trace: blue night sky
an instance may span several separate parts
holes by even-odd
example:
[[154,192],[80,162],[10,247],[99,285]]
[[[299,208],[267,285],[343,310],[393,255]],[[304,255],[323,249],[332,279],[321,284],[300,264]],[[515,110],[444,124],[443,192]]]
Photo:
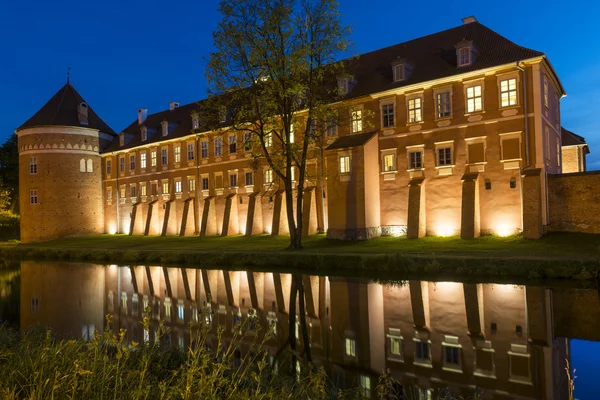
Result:
[[[205,97],[204,58],[212,49],[212,32],[219,18],[216,11],[218,0],[172,1],[105,0],[96,2],[67,0],[51,1],[14,0],[0,2],[0,46],[3,57],[0,63],[0,110],[0,141],[4,141],[22,123],[32,115],[65,83],[67,66],[72,66],[71,82],[102,118],[118,133],[135,119],[139,107],[148,108],[150,113],[165,109],[170,101],[180,101],[183,105]],[[545,52],[556,70],[568,94],[562,103],[562,120],[565,127],[586,137],[592,152],[589,159],[589,169],[600,168],[600,139],[594,125],[593,112],[600,94],[600,54],[595,45],[600,39],[597,29],[598,6],[592,3],[580,4],[558,1],[504,1],[501,7],[492,7],[490,2],[475,1],[387,2],[373,3],[355,0],[340,0],[345,23],[353,26],[353,39],[357,53],[373,50],[459,25],[462,17],[473,15],[482,23],[520,45]]]

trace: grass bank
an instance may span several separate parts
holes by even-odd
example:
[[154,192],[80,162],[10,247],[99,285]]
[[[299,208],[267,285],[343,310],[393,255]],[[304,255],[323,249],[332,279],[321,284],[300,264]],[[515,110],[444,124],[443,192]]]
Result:
[[0,247],[0,257],[6,260],[25,260],[80,261],[121,264],[155,264],[211,268],[220,267],[235,269],[274,270],[301,270],[306,273],[368,275],[372,277],[426,277],[430,279],[458,278],[466,280],[474,279],[480,281],[490,280],[567,279],[597,281],[600,271],[600,235],[578,234],[550,234],[539,240],[526,240],[519,236],[504,238],[489,236],[467,241],[454,237],[447,238],[429,237],[417,240],[386,237],[363,242],[347,242],[327,239],[323,234],[305,239],[305,248],[301,251],[287,251],[288,237],[273,237],[268,235],[222,237],[155,237],[112,235],[104,235],[65,239],[33,244],[3,243]]

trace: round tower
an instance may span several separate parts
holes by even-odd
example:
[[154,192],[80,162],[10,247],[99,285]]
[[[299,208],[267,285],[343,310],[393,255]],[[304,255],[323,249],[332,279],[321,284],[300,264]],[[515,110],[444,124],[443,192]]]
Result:
[[104,232],[104,217],[101,161],[100,152],[115,136],[114,131],[98,116],[68,81],[37,113],[14,132],[18,135],[19,159],[19,183],[21,222],[21,241],[25,243],[80,235],[99,234]]

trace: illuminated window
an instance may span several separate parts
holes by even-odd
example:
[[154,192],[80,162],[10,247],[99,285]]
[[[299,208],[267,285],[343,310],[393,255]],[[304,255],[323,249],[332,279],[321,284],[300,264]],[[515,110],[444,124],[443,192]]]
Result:
[[164,148],[166,149],[161,149],[161,159],[162,165],[167,165],[168,163],[168,149]]
[[176,146],[175,148],[174,146],[174,162],[176,163],[180,163],[181,159],[181,150],[180,146]]
[[109,158],[107,161],[106,159],[106,174],[109,175],[112,173],[112,162]]
[[290,143],[294,143],[295,141],[295,135],[294,124],[290,125]]
[[87,172],[89,173],[93,172],[93,163],[92,159],[88,159],[87,162]]
[[382,125],[384,128],[393,127],[395,123],[394,118],[395,120],[394,110],[394,106],[393,102],[388,104],[383,104],[382,107]]
[[264,136],[264,139],[265,147],[270,148],[268,147],[272,147],[273,143],[273,134],[270,132]]
[[543,92],[544,100],[544,104],[547,109],[549,106],[549,87],[548,78],[546,77],[544,77]]
[[442,118],[451,116],[451,93],[448,91],[444,92],[436,93],[436,114],[437,118]]
[[143,182],[141,183],[140,184],[140,195],[142,196],[146,196],[147,194],[147,189],[146,184],[147,183]]
[[393,69],[394,77],[394,82],[404,81],[405,77],[405,70],[403,62],[398,64],[394,65]]
[[348,156],[342,156],[340,157],[339,158],[339,172],[342,174],[350,173],[350,157]]
[[264,173],[264,183],[267,184],[271,184],[273,181],[273,172],[271,169],[267,169]]
[[208,145],[209,145],[208,141],[202,141],[201,144],[201,156],[204,160],[204,158],[208,158]]
[[165,194],[169,194],[169,183],[168,181],[164,181],[162,184],[162,193]]
[[236,188],[237,186],[237,173],[230,173],[229,178],[230,187],[232,188]]
[[156,167],[157,163],[157,154],[156,150],[152,150],[151,153],[151,165],[152,167]]
[[422,159],[422,152],[423,151],[420,150],[416,151],[411,151],[408,153],[409,163],[409,169],[419,169],[423,168]]
[[438,148],[437,149],[437,156],[438,166],[452,165],[452,148],[450,147],[440,147]]
[[386,172],[392,171],[396,171],[396,154],[394,153],[390,153],[388,154],[384,154],[383,157],[383,171]]
[[175,193],[182,193],[182,182],[178,180],[179,181],[175,181]]
[[126,292],[122,292],[121,299],[121,308],[122,308],[121,312],[125,315],[127,315],[127,305],[128,297]]
[[252,186],[253,184],[253,172],[249,171],[248,170],[245,174],[245,185],[248,186]]
[[187,157],[188,161],[191,161],[195,159],[194,144],[192,143],[188,143],[187,146]]
[[501,107],[505,107],[517,105],[517,97],[516,78],[504,80],[500,81],[501,99]]
[[390,332],[387,336],[388,353],[388,357],[396,359],[401,359],[403,356],[403,339],[401,335],[399,329],[390,328]]
[[177,309],[178,313],[178,320],[180,321],[184,321],[185,313],[185,311],[183,301],[179,300],[181,301],[178,301]]
[[143,152],[141,153],[140,154],[140,165],[141,169],[145,169],[147,165],[146,162],[146,154],[147,153]]
[[345,341],[345,355],[349,357],[355,357],[356,355],[356,340],[352,338],[346,338]]
[[360,375],[360,385],[363,397],[366,398],[371,398],[371,378],[365,375]]
[[86,170],[86,164],[85,159],[80,159],[80,172],[85,172]]
[[171,299],[167,297],[164,301],[165,315],[165,319],[170,319],[172,310],[171,311],[172,305]]
[[31,189],[30,192],[30,203],[31,205],[35,205],[38,204],[38,193],[37,189]]
[[232,154],[236,153],[237,151],[237,135],[229,135],[229,153]]
[[121,185],[120,188],[120,198],[123,199],[126,197],[126,187],[125,185]]
[[220,138],[215,138],[214,144],[215,148],[215,156],[220,157],[218,156],[222,156],[222,138],[218,137]]
[[196,188],[196,182],[195,178],[188,178],[188,192],[193,193],[191,192],[195,192]]
[[483,110],[482,99],[482,88],[481,84],[476,86],[468,87],[466,91],[467,95],[467,112],[469,113],[478,112]]
[[252,133],[250,132],[246,132],[243,134],[244,142],[244,149],[245,151],[249,151],[252,150]]
[[135,169],[135,163],[136,165],[135,159],[135,155],[130,155],[130,171],[134,171]]
[[422,98],[418,97],[414,98],[408,100],[408,122],[411,123],[422,122]]
[[362,131],[363,127],[362,114],[362,110],[360,109],[355,109],[351,111],[351,125],[352,133],[356,133]]
[[119,163],[120,161],[119,170],[120,172],[124,172],[125,170],[125,159],[124,157],[120,157]]
[[202,177],[202,190],[209,190],[209,178],[207,177]]
[[294,182],[295,182],[295,168],[293,167],[291,167],[290,171],[291,177],[291,181]]

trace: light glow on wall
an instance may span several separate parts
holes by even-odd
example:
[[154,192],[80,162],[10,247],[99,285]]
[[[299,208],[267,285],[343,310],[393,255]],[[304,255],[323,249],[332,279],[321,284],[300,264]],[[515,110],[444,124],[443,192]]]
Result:
[[108,233],[111,235],[113,235],[117,233],[116,223],[110,223],[108,229]]
[[439,224],[435,231],[437,236],[446,237],[453,236],[455,233],[455,229],[449,224]]
[[502,223],[498,224],[495,230],[496,234],[501,237],[506,237],[511,235],[515,233],[516,230],[505,223]]

